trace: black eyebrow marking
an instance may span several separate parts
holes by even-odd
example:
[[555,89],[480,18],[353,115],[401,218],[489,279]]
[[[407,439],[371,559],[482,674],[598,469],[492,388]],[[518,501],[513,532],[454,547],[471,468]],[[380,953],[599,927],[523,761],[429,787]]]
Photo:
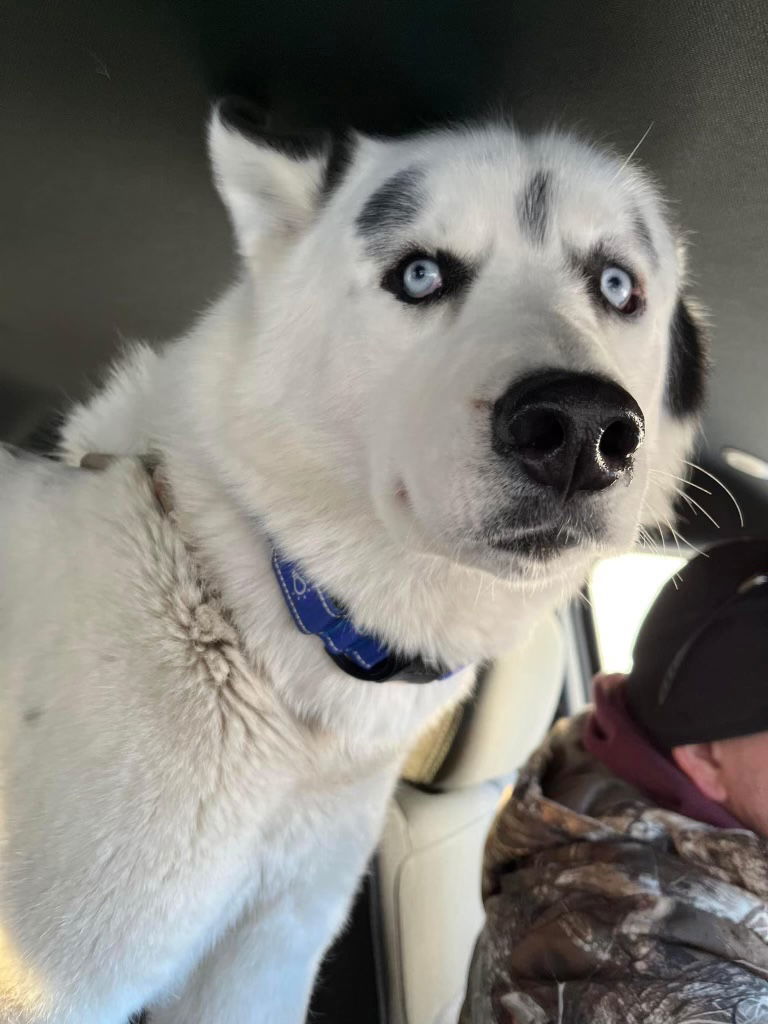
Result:
[[585,280],[593,279],[598,276],[604,266],[611,264],[617,264],[623,267],[625,263],[605,241],[598,241],[587,250],[569,248],[568,253],[570,266],[573,271]]
[[319,193],[321,202],[326,202],[331,195],[341,184],[354,159],[357,146],[356,137],[350,132],[343,132],[332,135],[330,148],[322,181],[320,186]]
[[546,236],[549,216],[548,206],[551,187],[551,173],[539,170],[531,177],[520,199],[518,206],[518,216],[521,227],[535,243],[542,244]]
[[424,176],[424,171],[417,167],[412,167],[394,174],[369,197],[356,219],[356,226],[363,236],[369,238],[383,234],[393,229],[406,227],[417,217],[423,206],[425,197],[421,186]]
[[658,254],[654,245],[649,226],[638,209],[635,209],[632,216],[633,226],[635,234],[640,243],[646,250],[654,265],[658,265]]

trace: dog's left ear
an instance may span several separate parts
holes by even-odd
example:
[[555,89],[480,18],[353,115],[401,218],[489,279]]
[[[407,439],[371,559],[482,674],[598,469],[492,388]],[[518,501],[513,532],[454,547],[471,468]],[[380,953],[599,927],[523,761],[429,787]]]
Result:
[[673,418],[680,420],[694,418],[700,413],[705,397],[709,369],[708,338],[703,312],[689,301],[680,296],[674,313],[670,330],[670,343],[665,401],[667,409]]
[[322,134],[300,136],[278,131],[264,112],[248,101],[231,97],[216,104],[211,117],[208,136],[210,157],[218,190],[229,212],[241,253],[249,262],[257,259],[261,248],[266,245],[274,249],[299,234],[311,221],[320,202],[333,148],[331,136]]

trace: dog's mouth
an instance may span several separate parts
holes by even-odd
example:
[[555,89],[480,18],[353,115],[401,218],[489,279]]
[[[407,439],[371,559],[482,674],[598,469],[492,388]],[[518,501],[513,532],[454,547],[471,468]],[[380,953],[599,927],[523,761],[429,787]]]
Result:
[[554,557],[567,550],[580,546],[583,540],[568,527],[561,526],[509,535],[490,534],[485,543],[492,549],[542,561]]
[[477,539],[484,548],[540,563],[550,561],[567,552],[580,548],[586,549],[597,545],[606,533],[602,516],[593,513],[591,516],[569,516],[538,524],[522,524],[518,522],[510,522],[510,517],[503,516],[486,524]]
[[[459,551],[462,558],[473,564],[498,565],[500,559],[510,558],[530,567],[534,564],[541,566],[551,563],[570,552],[594,550],[606,539],[606,524],[604,516],[595,507],[552,510],[543,508],[538,504],[515,503],[515,507],[511,507],[486,519],[470,531],[461,531],[450,546],[454,555]],[[396,502],[412,516],[410,496],[404,484],[399,483],[394,493]],[[428,531],[423,531],[420,536],[431,546]]]

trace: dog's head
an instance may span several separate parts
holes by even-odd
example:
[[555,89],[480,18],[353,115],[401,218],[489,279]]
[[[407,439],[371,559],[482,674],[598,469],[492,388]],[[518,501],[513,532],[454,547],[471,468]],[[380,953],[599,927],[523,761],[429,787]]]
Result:
[[510,577],[554,576],[632,543],[642,522],[665,516],[694,428],[706,371],[700,331],[682,296],[682,253],[655,189],[639,171],[566,135],[521,136],[509,127],[457,128],[390,142],[350,134],[341,144],[272,136],[239,107],[224,104],[212,118],[210,141],[217,183],[229,210],[252,285],[225,414],[229,447],[286,505],[305,493],[315,509],[368,515],[399,543]]

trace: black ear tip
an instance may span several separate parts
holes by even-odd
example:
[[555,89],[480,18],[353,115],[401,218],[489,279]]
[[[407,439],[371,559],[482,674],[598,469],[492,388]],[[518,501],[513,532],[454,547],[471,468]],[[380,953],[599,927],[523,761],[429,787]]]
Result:
[[233,95],[228,95],[217,99],[214,104],[214,110],[221,121],[225,126],[246,136],[259,138],[269,131],[269,113],[266,105],[245,97]]
[[237,96],[219,99],[214,107],[218,117],[225,126],[251,140],[293,159],[303,159],[323,153],[328,147],[329,141],[327,133],[290,124],[272,112],[267,105],[251,99]]

